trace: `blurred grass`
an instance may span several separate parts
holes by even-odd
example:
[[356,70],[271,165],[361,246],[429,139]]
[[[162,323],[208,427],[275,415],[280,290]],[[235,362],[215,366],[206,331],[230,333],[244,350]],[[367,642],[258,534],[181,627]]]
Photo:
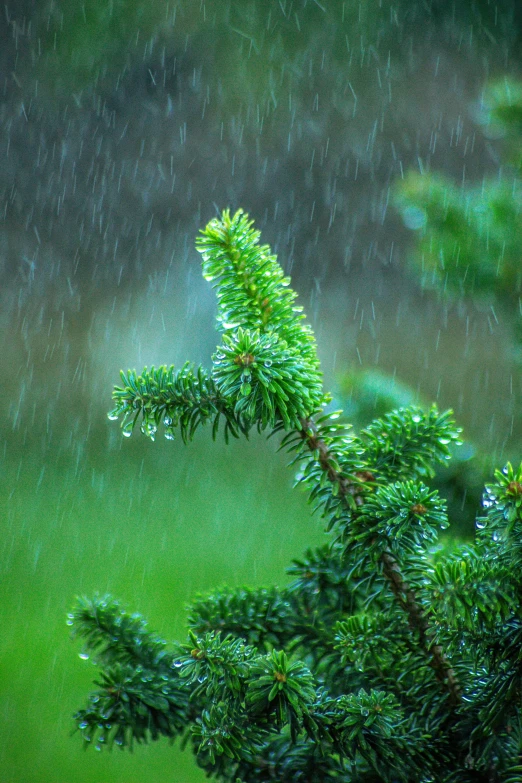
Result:
[[112,781],[119,783],[204,780],[188,753],[182,754],[163,742],[133,753],[83,751],[79,736],[71,739],[72,713],[82,705],[97,670],[77,657],[82,648],[69,640],[64,618],[76,593],[110,592],[150,620],[150,626],[168,638],[185,639],[185,604],[197,593],[222,583],[260,585],[285,581],[284,567],[310,543],[321,541],[321,523],[310,519],[304,495],[291,490],[291,472],[285,468],[283,455],[274,455],[275,443],[255,436],[251,443],[233,443],[226,451],[205,432],[189,447],[164,442],[150,443],[140,436],[121,443],[101,429],[91,434],[83,459],[78,463],[66,452],[54,466],[38,459],[38,442],[26,449],[9,448],[10,458],[3,467],[2,492],[9,527],[3,537],[0,622],[4,630],[0,644],[2,676],[0,700],[4,735],[0,750],[0,780],[10,783],[51,783],[55,781]]

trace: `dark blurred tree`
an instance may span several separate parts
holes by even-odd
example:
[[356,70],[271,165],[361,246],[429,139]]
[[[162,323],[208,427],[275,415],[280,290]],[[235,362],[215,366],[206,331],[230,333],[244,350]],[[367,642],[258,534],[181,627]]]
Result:
[[77,93],[106,74],[118,75],[134,61],[146,61],[153,49],[175,55],[185,50],[190,39],[192,49],[200,53],[201,60],[211,62],[215,82],[224,86],[233,111],[242,103],[254,105],[278,104],[282,84],[286,87],[307,71],[311,59],[326,52],[344,91],[347,63],[354,56],[364,58],[365,50],[377,52],[382,41],[386,41],[387,52],[400,50],[409,34],[427,25],[472,30],[475,37],[495,40],[509,47],[515,46],[522,24],[518,0],[507,0],[493,4],[489,0],[412,3],[407,0],[269,0],[206,0],[202,3],[183,0],[167,3],[162,0],[90,0],[77,4],[63,0],[41,3],[35,19],[37,34],[34,51],[42,52],[52,85]]

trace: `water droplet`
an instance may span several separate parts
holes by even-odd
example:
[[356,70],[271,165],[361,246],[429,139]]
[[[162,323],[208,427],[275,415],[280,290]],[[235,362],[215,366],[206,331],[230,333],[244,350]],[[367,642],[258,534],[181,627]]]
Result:
[[79,729],[82,730],[86,729],[88,726],[89,725],[87,721],[81,721],[78,725]]
[[83,660],[88,660],[90,656],[89,655],[88,653],[82,652],[80,654],[79,652],[79,657]]
[[140,428],[143,434],[148,437],[153,441],[155,440],[155,435],[157,431],[157,427],[154,422],[144,421]]
[[109,420],[114,421],[118,419],[119,418],[119,414],[115,411],[112,411],[108,413],[107,416]]
[[417,423],[421,422],[422,418],[422,416],[418,414],[417,414],[413,416],[412,417],[412,421],[416,423]]
[[264,366],[268,368],[272,366],[272,360],[267,360],[264,362]]
[[415,206],[410,206],[403,209],[402,213],[403,221],[406,227],[412,230],[419,230],[425,227],[427,223],[427,214],[425,210]]
[[173,662],[172,666],[176,668],[179,668],[183,666],[183,662],[179,660],[177,660]]
[[172,425],[172,418],[169,416],[165,416],[164,419],[164,424],[167,428],[168,427]]
[[170,441],[176,440],[175,439],[175,435],[172,431],[168,430],[166,431],[165,432],[165,438]]

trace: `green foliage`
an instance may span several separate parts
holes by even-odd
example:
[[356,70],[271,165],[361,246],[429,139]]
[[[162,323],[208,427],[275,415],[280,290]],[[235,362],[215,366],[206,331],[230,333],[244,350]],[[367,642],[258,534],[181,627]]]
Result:
[[184,442],[191,439],[199,425],[212,419],[214,436],[222,415],[225,421],[225,436],[246,433],[254,423],[260,429],[282,427],[286,429],[299,426],[299,420],[318,410],[327,400],[322,391],[322,378],[317,357],[315,339],[310,327],[302,322],[301,308],[292,305],[296,296],[268,248],[259,246],[259,232],[252,229],[247,217],[239,210],[232,219],[226,211],[221,222],[211,221],[198,242],[198,249],[203,254],[205,279],[217,280],[219,309],[218,326],[223,333],[223,343],[213,356],[213,368],[211,377],[200,367],[195,374],[188,362],[177,373],[173,367],[145,370],[139,375],[132,369],[122,375],[124,386],[115,388],[113,395],[116,405],[108,418],[123,418],[123,433],[129,436],[141,417],[141,431],[153,439],[161,422],[165,425],[165,436],[171,440],[178,425]]
[[68,617],[68,625],[73,626],[75,635],[85,640],[85,647],[89,652],[81,656],[87,659],[91,654],[102,668],[97,684],[99,691],[91,695],[87,707],[76,714],[76,721],[86,743],[95,742],[97,747],[117,745],[123,747],[158,739],[160,736],[175,737],[182,733],[189,715],[187,693],[171,674],[172,654],[166,651],[166,643],[155,634],[147,631],[146,624],[139,615],[126,613],[117,602],[106,596],[91,601],[79,600],[75,609]]
[[196,598],[190,609],[188,642],[168,645],[110,597],[80,600],[67,621],[99,669],[96,691],[75,718],[87,744],[129,746],[164,736],[190,743],[201,767],[213,778],[230,783],[309,782],[373,783],[504,783],[518,779],[522,749],[521,707],[522,671],[522,471],[507,465],[486,488],[475,543],[452,547],[438,541],[438,532],[449,524],[446,502],[430,484],[436,467],[446,464],[461,434],[450,413],[410,406],[383,415],[355,434],[340,418],[340,413],[325,413],[314,340],[282,272],[245,215],[224,213],[221,220],[212,220],[197,245],[204,255],[204,275],[213,279],[218,291],[218,328],[223,335],[210,372],[185,367],[125,373],[109,418],[120,418],[126,435],[141,417],[141,431],[152,440],[161,423],[169,439],[177,427],[187,442],[199,426],[211,421],[214,435],[223,416],[225,432],[246,436],[253,425],[272,434],[287,430],[280,444],[298,467],[296,484],[304,487],[332,535],[321,549],[307,552],[288,569],[292,580],[285,588],[222,588]]
[[262,428],[275,426],[281,420],[286,430],[323,405],[322,378],[317,357],[315,339],[310,326],[303,323],[302,308],[293,305],[296,295],[268,247],[259,245],[260,233],[252,228],[252,222],[239,210],[232,218],[227,210],[220,221],[216,219],[210,222],[197,242],[197,248],[203,257],[203,273],[206,280],[214,282],[218,295],[218,328],[224,332],[223,344],[215,354],[213,376],[223,396],[234,403],[234,411],[239,418],[259,422]]
[[45,56],[49,81],[53,80],[64,86],[80,91],[99,77],[101,72],[111,68],[121,68],[140,39],[144,41],[160,32],[166,20],[165,4],[152,0],[146,3],[141,0],[86,0],[81,3],[69,3],[64,0],[41,4],[36,20],[39,36],[40,46]]
[[487,180],[478,187],[462,188],[443,175],[435,174],[419,174],[411,171],[397,187],[395,201],[407,227],[418,232],[418,245],[412,260],[424,286],[437,289],[449,294],[486,295],[496,290],[501,296],[511,296],[520,291],[520,238],[512,228],[519,223],[522,207],[522,194],[519,184],[508,181]]
[[235,334],[225,334],[222,345],[214,356],[213,376],[220,394],[231,401],[235,415],[242,421],[256,421],[262,430],[283,421],[285,430],[297,425],[300,419],[306,417],[310,411],[317,409],[323,401],[320,375],[309,360],[297,350],[291,348],[286,341],[281,341],[273,331],[263,335],[259,330],[245,331],[240,326]]
[[503,139],[503,144],[508,156],[508,161],[520,171],[522,167],[522,82],[506,78],[493,81],[487,85],[483,99],[483,112],[482,121],[485,126],[485,131],[490,137]]
[[[88,87],[105,73],[113,75],[151,55],[154,48],[176,54],[185,50],[188,39],[194,52],[208,51],[208,61],[219,78],[220,92],[224,86],[230,111],[247,102],[275,110],[282,97],[282,85],[296,87],[306,82],[310,62],[327,51],[333,64],[334,81],[345,91],[346,69],[359,45],[363,54],[368,45],[377,48],[385,36],[391,46],[401,47],[404,27],[415,23],[448,24],[444,5],[435,3],[417,9],[407,0],[361,0],[354,2],[296,0],[292,3],[279,0],[205,0],[204,4],[185,0],[87,0],[78,4],[60,0],[49,0],[38,5],[36,21],[38,48],[48,69],[47,78],[77,92]],[[474,37],[491,39],[491,29],[506,42],[513,42],[517,33],[517,9],[512,0],[494,6],[487,0],[457,0],[452,7],[453,20],[459,16],[462,27],[473,27]],[[334,97],[335,110],[351,117],[353,101]],[[299,91],[293,90],[293,105],[309,98],[302,86]]]
[[163,423],[165,437],[170,440],[174,438],[178,428],[184,443],[191,439],[199,425],[212,419],[215,432],[218,427],[221,414],[225,419],[225,436],[230,432],[237,437],[237,429],[240,425],[224,403],[214,382],[201,367],[194,373],[190,364],[186,363],[179,371],[175,371],[174,366],[145,369],[139,375],[133,370],[121,374],[124,387],[115,387],[113,396],[116,406],[109,414],[110,419],[117,420],[121,415],[123,433],[127,438],[131,435],[134,428],[141,418],[140,429],[145,435],[154,440],[158,427]]
[[[335,395],[356,430],[360,431],[370,424],[375,417],[381,418],[396,409],[415,406],[423,408],[427,407],[425,401],[409,386],[396,377],[375,368],[353,368],[337,377]],[[487,454],[478,451],[474,445],[467,440],[464,444],[450,444],[451,460],[443,462],[435,471],[432,484],[446,499],[448,506],[448,515],[452,519],[453,535],[469,538],[473,535],[476,511],[481,501],[481,488],[488,479],[491,469]]]
[[218,329],[227,332],[242,327],[246,329],[258,329],[262,332],[274,332],[284,338],[287,344],[317,364],[315,340],[311,327],[303,322],[302,308],[294,305],[297,294],[289,287],[290,278],[286,277],[269,247],[259,245],[260,232],[252,228],[253,222],[239,209],[232,218],[229,211],[225,210],[221,219],[213,219],[202,232],[195,245],[203,257],[203,274],[206,280],[212,282],[217,290],[218,306]]
[[459,443],[460,430],[454,424],[451,411],[440,414],[433,405],[426,414],[419,408],[412,407],[387,414],[382,418],[376,420],[361,432],[360,438],[365,450],[365,456],[374,471],[385,480],[401,477],[433,477],[435,465],[443,464],[450,459],[451,454],[449,446],[453,443]]
[[417,768],[414,752],[415,732],[408,731],[401,708],[394,696],[373,689],[368,693],[361,689],[357,693],[345,695],[336,700],[328,700],[321,715],[335,739],[335,746],[341,754],[367,764],[369,769],[373,769],[380,780],[393,780],[397,774],[404,776],[405,773],[410,775],[421,774],[421,769]]
[[[45,56],[48,81],[53,79],[66,88],[78,91],[90,87],[101,75],[108,74],[114,78],[117,72],[152,55],[154,48],[164,53],[156,57],[179,56],[190,38],[192,51],[208,52],[211,65],[210,82],[213,88],[218,86],[211,73],[219,74],[220,93],[225,85],[229,109],[234,110],[246,101],[274,110],[279,102],[282,82],[295,80],[307,69],[310,53],[320,55],[325,45],[334,53],[340,66],[345,66],[345,31],[357,24],[361,33],[369,37],[376,19],[389,21],[389,10],[381,8],[375,0],[364,0],[357,10],[347,7],[344,13],[335,0],[326,0],[322,3],[309,3],[304,0],[287,8],[276,0],[231,0],[225,4],[218,0],[208,0],[203,4],[184,0],[168,3],[158,0],[88,0],[80,4],[56,0],[42,5],[36,20],[41,48]],[[318,36],[319,22],[324,32]]]
[[239,590],[223,587],[217,593],[195,599],[192,603],[189,624],[196,634],[208,631],[213,631],[244,639],[247,644],[254,645],[263,652],[288,643],[295,634],[294,615],[283,593],[276,588],[255,590],[250,588],[243,588]]
[[357,370],[353,369],[342,373],[337,377],[338,394],[343,404],[344,413],[354,425],[364,426],[370,423],[374,418],[381,417],[393,410],[419,404],[418,396],[413,389],[396,378],[376,368],[362,368]]
[[438,493],[431,491],[423,484],[410,481],[391,484],[379,488],[366,499],[363,512],[357,519],[360,530],[354,540],[364,540],[370,548],[381,542],[380,546],[388,547],[392,550],[394,546],[406,552],[422,548],[426,541],[436,541],[439,529],[447,528],[448,522],[444,502],[438,497]]
[[522,248],[520,233],[513,229],[520,224],[522,209],[522,184],[519,177],[522,164],[522,82],[506,79],[488,83],[485,89],[478,118],[486,134],[502,140],[504,155],[512,170],[502,177],[485,179],[478,185],[466,186],[452,182],[448,177],[434,173],[419,174],[411,170],[395,188],[395,203],[402,215],[405,225],[417,233],[417,245],[411,260],[424,286],[436,289],[447,295],[472,295],[491,299],[496,296],[517,302],[522,286],[520,259]]
[[252,680],[247,693],[247,702],[253,713],[267,713],[271,715],[276,729],[288,725],[293,742],[297,739],[298,734],[316,701],[316,687],[310,671],[299,661],[290,662],[284,651],[273,650],[251,668]]

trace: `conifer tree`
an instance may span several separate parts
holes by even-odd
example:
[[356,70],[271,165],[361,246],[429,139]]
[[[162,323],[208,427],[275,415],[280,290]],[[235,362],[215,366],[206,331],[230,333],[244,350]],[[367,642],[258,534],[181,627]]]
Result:
[[520,265],[522,242],[520,231],[513,230],[519,225],[522,211],[522,81],[506,77],[489,82],[484,87],[477,118],[488,136],[499,141],[499,170],[495,176],[485,177],[475,184],[458,183],[443,174],[430,172],[420,174],[412,170],[394,188],[394,199],[406,226],[416,232],[416,247],[411,256],[411,267],[421,278],[422,284],[450,297],[472,296],[490,303],[496,300],[518,311],[522,284]]
[[192,603],[187,641],[170,645],[148,629],[145,621],[109,596],[79,599],[67,620],[98,666],[97,689],[74,717],[86,743],[127,748],[165,736],[191,745],[199,765],[218,782],[242,783],[514,783],[522,780],[522,470],[507,465],[486,488],[474,544],[451,546],[438,542],[438,532],[449,525],[444,499],[429,486],[436,465],[445,464],[460,433],[449,412],[406,407],[381,417],[355,435],[337,412],[327,412],[314,336],[279,265],[245,214],[226,212],[210,222],[198,240],[205,278],[217,288],[220,341],[209,370],[188,365],[122,373],[122,385],[115,388],[111,419],[120,419],[126,436],[137,426],[152,440],[161,429],[170,440],[178,433],[188,443],[198,428],[209,423],[213,437],[247,437],[252,429],[280,436],[281,445],[298,467],[297,481],[323,516],[328,536],[323,547],[308,551],[288,569],[293,581],[285,588],[222,588]]

